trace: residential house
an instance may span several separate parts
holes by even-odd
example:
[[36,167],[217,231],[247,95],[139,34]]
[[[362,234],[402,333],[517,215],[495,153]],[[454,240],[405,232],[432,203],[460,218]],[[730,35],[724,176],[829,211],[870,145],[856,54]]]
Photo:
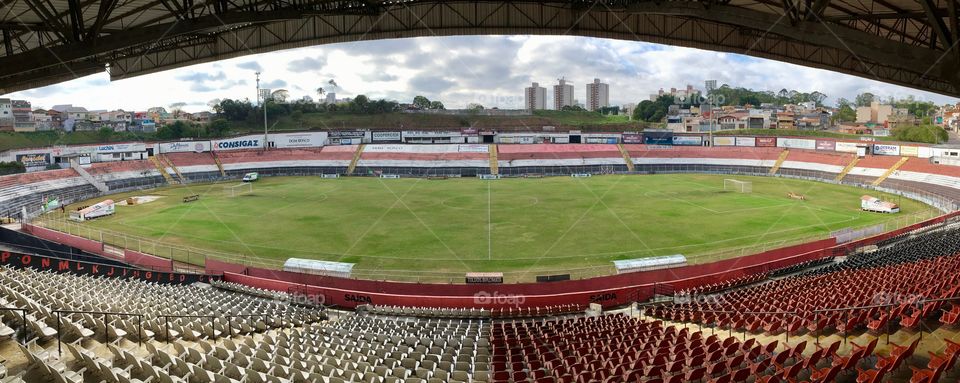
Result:
[[23,100],[12,100],[11,103],[13,119],[14,119],[14,130],[20,132],[31,132],[36,130],[36,128],[32,118],[32,111],[30,102]]
[[50,114],[46,110],[42,109],[37,109],[32,111],[31,118],[37,131],[47,131],[52,130],[57,128],[52,125],[52,118]]
[[10,99],[6,98],[0,98],[0,131],[14,131],[14,121],[12,104]]

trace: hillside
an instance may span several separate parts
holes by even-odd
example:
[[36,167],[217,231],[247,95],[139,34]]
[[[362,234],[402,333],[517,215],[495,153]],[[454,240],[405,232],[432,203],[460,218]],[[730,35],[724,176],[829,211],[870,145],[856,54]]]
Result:
[[[352,114],[340,112],[316,113],[304,114],[298,119],[288,114],[269,122],[271,130],[327,130],[350,129],[399,130],[433,130],[471,128],[505,131],[539,131],[544,126],[553,126],[559,131],[573,130],[594,131],[611,131],[638,130],[639,125],[628,120],[627,116],[604,116],[597,113],[560,111],[536,111],[533,115],[519,116],[447,115],[401,113],[373,114]],[[231,129],[237,132],[250,131],[262,131],[262,120],[252,121],[231,122]]]
[[[591,131],[631,131],[640,129],[640,125],[630,122],[626,116],[603,116],[597,113],[561,111],[538,111],[531,116],[485,116],[416,114],[406,113],[369,114],[352,114],[344,112],[331,112],[303,114],[298,118],[288,115],[269,121],[271,131],[363,129],[384,130],[457,130],[464,128],[488,129],[502,131],[539,131],[545,126],[553,126],[558,131],[574,130]],[[0,151],[23,148],[140,140],[156,140],[155,134],[114,133],[106,136],[97,131],[71,132],[46,131],[24,133],[0,132]],[[264,123],[260,119],[252,121],[229,121],[229,136],[251,132],[262,132]]]

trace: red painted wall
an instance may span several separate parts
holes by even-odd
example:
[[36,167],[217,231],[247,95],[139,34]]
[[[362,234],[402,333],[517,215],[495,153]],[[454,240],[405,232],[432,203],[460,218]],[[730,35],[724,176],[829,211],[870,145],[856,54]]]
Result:
[[166,271],[170,272],[174,271],[170,260],[152,255],[130,250],[124,250],[124,261],[130,264],[157,271]]
[[37,237],[77,248],[94,254],[103,255],[103,245],[99,242],[68,234],[28,224],[23,224],[22,230]]
[[[778,268],[829,255],[835,242],[832,238],[733,259],[678,268],[615,275],[582,280],[547,283],[493,284],[428,284],[359,280],[309,275],[249,267],[242,270],[224,272],[224,280],[277,291],[306,291],[311,294],[322,295],[325,303],[350,308],[363,303],[416,306],[505,308],[514,307],[532,307],[576,303],[581,304],[598,303],[606,307],[623,305],[633,301],[644,300],[652,296],[654,284],[669,283],[676,289],[684,289]],[[213,267],[227,267],[218,261]]]

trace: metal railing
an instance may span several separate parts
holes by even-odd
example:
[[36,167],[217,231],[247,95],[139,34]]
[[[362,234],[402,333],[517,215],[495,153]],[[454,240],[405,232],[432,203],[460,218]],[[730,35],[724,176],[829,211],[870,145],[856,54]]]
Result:
[[62,356],[62,314],[78,314],[103,315],[104,329],[104,343],[110,343],[109,332],[110,325],[109,320],[109,316],[130,317],[137,317],[138,321],[138,332],[137,336],[139,345],[142,345],[142,319],[143,315],[141,314],[116,312],[96,311],[74,310],[54,310],[51,312],[57,315],[57,334],[58,354]]
[[[36,225],[94,240],[116,248],[133,250],[171,260],[175,271],[179,267],[184,270],[197,271],[190,266],[204,266],[209,259],[253,267],[278,270],[282,269],[283,261],[263,258],[243,253],[242,248],[232,253],[177,245],[140,236],[93,227],[69,221],[63,215],[51,214],[34,221]],[[690,249],[686,254],[689,262],[695,264],[759,253],[778,248],[830,238],[830,233],[820,233],[813,235],[726,248],[698,251],[692,245],[658,249],[665,254]],[[423,270],[371,270],[355,269],[350,276],[355,279],[416,282],[460,282],[464,276],[463,272],[443,272]],[[602,171],[613,174],[684,173],[739,174],[754,176],[770,176],[762,168],[747,166],[711,166],[695,164],[687,164],[628,172],[596,165],[587,170]],[[504,271],[504,280],[508,282],[529,282],[535,274],[570,274],[572,280],[615,274],[616,270],[609,263],[595,266],[554,268],[539,268],[535,270],[513,271]],[[911,214],[899,215],[883,221],[850,228],[855,229],[882,224],[886,232],[921,222],[939,215],[936,209],[931,208]],[[913,189],[906,185],[897,184],[897,188],[906,190],[877,188],[884,192],[901,194],[913,198],[925,198],[924,202],[942,209],[946,206],[957,207],[954,199],[927,191]],[[778,177],[795,178],[834,183],[818,171],[797,171],[790,174],[777,174]],[[318,174],[324,169],[314,168],[294,168],[271,171],[277,175],[305,175]],[[568,175],[572,169],[554,169],[557,175]],[[567,256],[566,258],[585,257],[580,254]],[[546,171],[556,167],[542,167]],[[266,173],[272,169],[260,169]],[[854,184],[863,187],[867,185]],[[145,184],[138,186],[149,187]]]
[[212,333],[207,335],[214,340],[219,339],[215,327],[217,319],[224,319],[227,327],[227,337],[233,337],[233,330],[232,319],[239,318],[263,318],[267,328],[270,328],[270,322],[273,322],[273,318],[276,317],[279,319],[279,327],[283,329],[284,325],[283,315],[263,313],[259,314],[240,314],[218,315],[160,315],[156,317],[164,319],[165,342],[170,344],[170,319],[207,318],[209,322]]
[[[190,270],[189,265],[201,267],[210,259],[252,267],[279,270],[284,266],[281,260],[262,258],[240,253],[220,252],[186,246],[173,245],[148,238],[94,227],[71,221],[61,215],[53,215],[40,220],[34,220],[34,225],[93,240],[108,246],[140,252],[171,260],[174,264],[174,269]],[[821,233],[805,236],[764,242],[755,244],[687,253],[686,258],[690,264],[706,263],[724,259],[760,253],[776,249],[830,238],[830,233]],[[463,282],[464,272],[448,272],[417,270],[355,270],[350,275],[354,279],[404,281],[415,282]],[[616,274],[616,270],[611,263],[604,265],[550,269],[539,269],[532,271],[503,271],[505,282],[528,282],[535,274],[570,274],[571,279],[581,279]],[[922,222],[940,215],[936,210],[931,209],[914,213],[894,216],[882,221],[849,227],[854,230],[882,224],[885,232]],[[661,249],[665,253],[680,251],[683,246]],[[581,258],[585,255],[572,255],[565,258]],[[515,257],[514,261],[523,261]],[[559,260],[565,257],[554,257]]]

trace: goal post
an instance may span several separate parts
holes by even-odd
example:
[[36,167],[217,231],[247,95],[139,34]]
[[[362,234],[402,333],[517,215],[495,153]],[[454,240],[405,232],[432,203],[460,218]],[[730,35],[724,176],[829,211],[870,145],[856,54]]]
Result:
[[248,194],[252,193],[253,189],[253,183],[241,183],[239,184],[224,186],[224,194],[228,197],[236,197],[241,195]]
[[730,191],[740,193],[752,193],[752,182],[748,181],[742,181],[734,179],[724,179],[724,191]]

